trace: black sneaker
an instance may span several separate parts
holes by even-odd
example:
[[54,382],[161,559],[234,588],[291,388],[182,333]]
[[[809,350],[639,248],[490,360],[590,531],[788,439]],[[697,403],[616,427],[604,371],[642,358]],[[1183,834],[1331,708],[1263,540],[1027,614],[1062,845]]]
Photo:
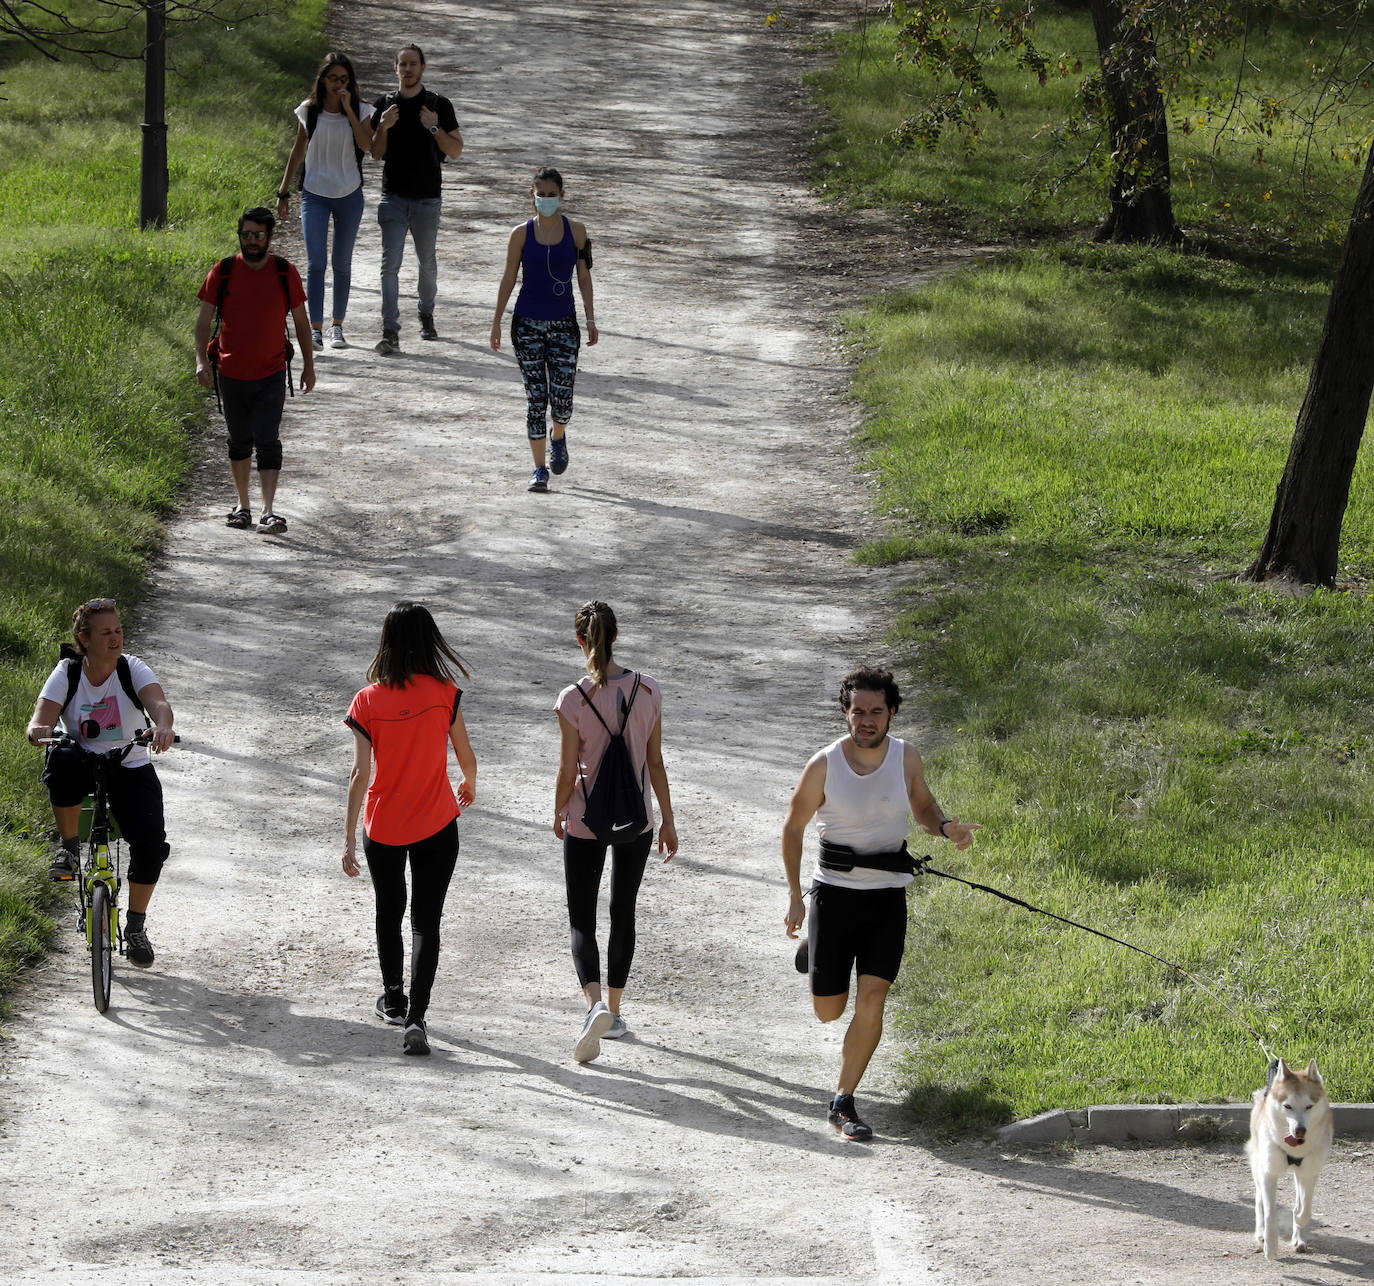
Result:
[[553,474],[560,475],[564,473],[568,467],[569,461],[566,433],[562,438],[549,438],[550,466]]
[[419,313],[420,335],[423,340],[437,340],[439,336],[435,326],[432,313]]
[[384,330],[382,337],[375,346],[375,352],[384,355],[394,355],[400,352],[399,333],[394,330]]
[[404,1024],[407,1011],[407,998],[404,993],[384,993],[377,1000],[374,1010],[377,1016],[390,1025],[400,1025]]
[[408,1055],[429,1055],[431,1051],[427,1038],[426,1026],[423,1020],[412,1020],[406,1024],[403,1040],[404,1053]]
[[859,1118],[854,1098],[851,1094],[835,1095],[828,1107],[828,1121],[847,1141],[870,1141],[873,1137],[873,1130]]
[[128,930],[125,935],[126,955],[131,964],[141,967],[148,967],[154,963],[154,952],[145,929]]
[[542,493],[548,491],[549,471],[545,466],[538,466],[533,471],[531,480],[527,487],[527,491]]
[[79,860],[76,854],[62,847],[55,856],[49,866],[49,874],[52,879],[65,881],[74,879],[79,872]]

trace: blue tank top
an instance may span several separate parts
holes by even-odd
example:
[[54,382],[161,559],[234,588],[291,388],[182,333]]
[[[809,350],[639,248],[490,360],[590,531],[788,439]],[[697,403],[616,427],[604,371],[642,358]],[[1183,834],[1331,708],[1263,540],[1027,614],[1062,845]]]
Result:
[[513,312],[534,320],[558,320],[576,313],[573,293],[576,274],[577,250],[569,220],[562,216],[563,237],[556,245],[542,245],[536,239],[533,218],[527,221],[521,264],[521,284]]

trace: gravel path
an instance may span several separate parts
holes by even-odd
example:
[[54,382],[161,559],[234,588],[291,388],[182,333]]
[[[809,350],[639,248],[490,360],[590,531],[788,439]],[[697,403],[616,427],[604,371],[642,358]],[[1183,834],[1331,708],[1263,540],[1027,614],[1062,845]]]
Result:
[[[801,41],[767,34],[761,0],[508,5],[438,1],[422,14],[388,4],[342,5],[338,43],[374,53],[360,68],[371,91],[386,88],[391,33],[426,47],[429,85],[454,98],[469,150],[447,173],[436,344],[405,330],[401,357],[377,357],[375,173],[356,264],[351,351],[321,355],[318,392],[288,404],[281,540],[225,530],[227,473],[216,441],[171,535],[152,601],[129,641],[156,669],[178,711],[183,744],[162,762],[174,852],[149,925],[159,958],[150,972],[121,966],[109,1016],[96,1016],[73,937],[17,999],[0,1084],[0,1279],[87,1283],[584,1282],[1334,1282],[1370,1279],[1365,1157],[1344,1146],[1318,1192],[1317,1252],[1289,1275],[1249,1252],[1249,1177],[1234,1149],[1005,1154],[981,1144],[932,1149],[903,1125],[890,1062],[879,1057],[861,1098],[882,1141],[866,1148],[838,1142],[820,1111],[843,1033],[815,1025],[781,931],[780,817],[802,762],[841,727],[828,693],[855,659],[880,656],[892,582],[849,561],[869,528],[867,483],[851,469],[845,361],[833,337],[834,305],[887,274],[909,279],[934,255],[824,215],[806,194],[799,173]],[[342,877],[338,857],[350,741],[340,719],[370,660],[382,614],[397,596],[424,597],[477,670],[463,703],[479,760],[478,803],[465,815],[426,1061],[401,1058],[398,1034],[370,1016],[378,988],[367,883]],[[647,873],[626,1015],[636,1034],[584,1067],[570,1061],[582,1007],[567,952],[559,848],[547,825],[558,746],[552,699],[580,669],[570,616],[585,597],[605,597],[621,613],[620,657],[658,676],[683,855]],[[485,344],[505,240],[533,168],[549,161],[564,169],[572,209],[596,238],[599,346],[584,351],[568,472],[545,497],[527,495],[522,393],[512,359]]]

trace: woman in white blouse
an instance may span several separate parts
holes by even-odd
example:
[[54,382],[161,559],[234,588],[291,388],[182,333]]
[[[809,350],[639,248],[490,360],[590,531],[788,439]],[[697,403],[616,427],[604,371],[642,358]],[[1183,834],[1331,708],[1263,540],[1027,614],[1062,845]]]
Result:
[[301,221],[307,256],[307,307],[315,350],[323,349],[324,291],[330,220],[334,222],[333,273],[333,307],[330,346],[339,350],[348,346],[342,332],[350,291],[353,248],[363,212],[362,158],[371,148],[373,107],[360,96],[352,63],[343,53],[329,52],[322,61],[310,96],[294,110],[299,125],[278,195],[277,215],[284,220],[289,210],[289,188],[303,161],[305,169],[301,201]]

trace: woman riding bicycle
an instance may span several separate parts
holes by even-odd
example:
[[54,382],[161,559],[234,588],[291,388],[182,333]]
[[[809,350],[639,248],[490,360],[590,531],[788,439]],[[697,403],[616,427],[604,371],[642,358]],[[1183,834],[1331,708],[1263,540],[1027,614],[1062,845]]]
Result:
[[154,962],[154,953],[146,931],[146,911],[169,851],[165,831],[162,789],[147,748],[161,754],[173,744],[173,711],[152,671],[141,659],[124,653],[122,627],[114,599],[94,599],[80,605],[73,614],[74,657],[61,659],[43,686],[25,736],[34,745],[51,738],[58,723],[77,746],[51,746],[43,772],[62,846],[49,871],[55,879],[72,879],[78,872],[78,832],[82,801],[92,792],[94,781],[90,755],[122,745],[145,724],[144,711],[154,726],[148,746],[134,745],[125,758],[108,773],[109,805],[129,849],[129,910],[124,931],[128,960],[144,968]]

